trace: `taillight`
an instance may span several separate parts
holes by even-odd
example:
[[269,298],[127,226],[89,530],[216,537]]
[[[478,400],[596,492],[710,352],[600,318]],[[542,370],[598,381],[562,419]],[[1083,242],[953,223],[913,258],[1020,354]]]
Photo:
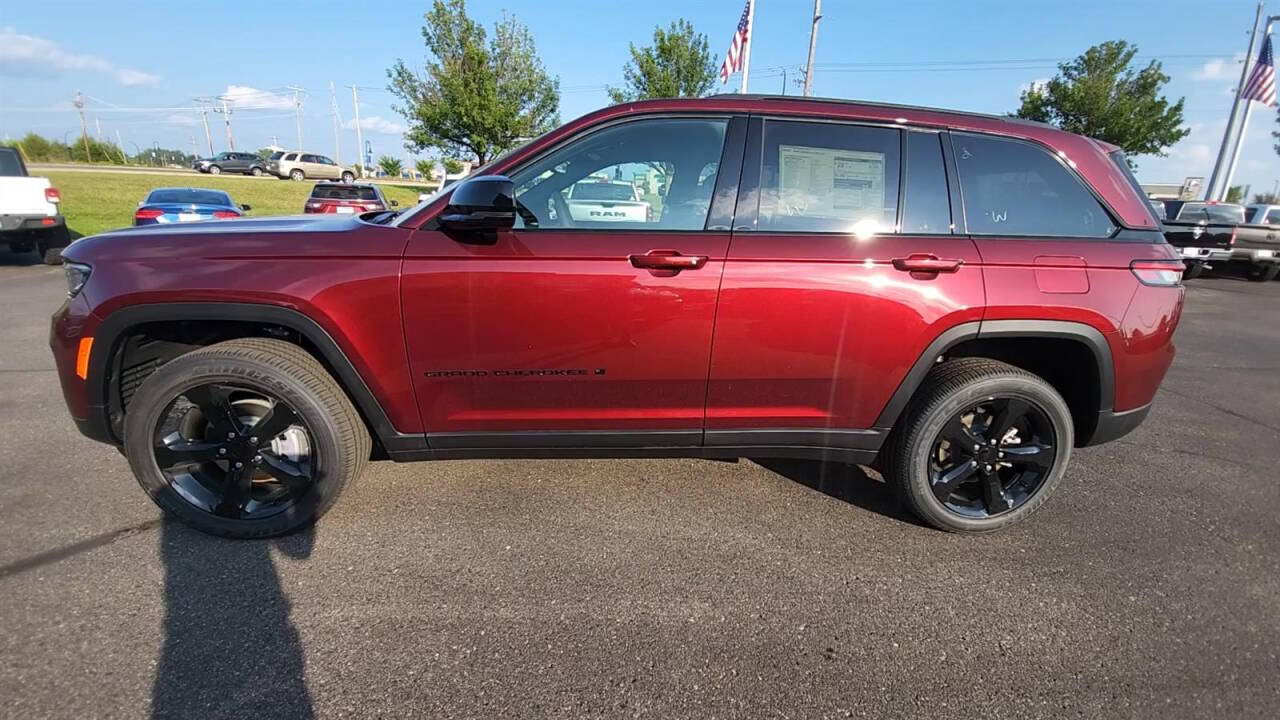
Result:
[[1140,282],[1147,286],[1168,287],[1180,285],[1184,267],[1181,260],[1135,260],[1130,263],[1130,269]]
[[219,210],[213,212],[213,217],[217,219],[227,219],[240,217],[240,214],[234,211]]
[[45,198],[47,202],[56,204],[61,202],[60,192],[55,188],[51,187],[45,189],[44,192]]
[[136,211],[135,216],[136,219],[156,219],[164,214],[164,210],[143,208]]

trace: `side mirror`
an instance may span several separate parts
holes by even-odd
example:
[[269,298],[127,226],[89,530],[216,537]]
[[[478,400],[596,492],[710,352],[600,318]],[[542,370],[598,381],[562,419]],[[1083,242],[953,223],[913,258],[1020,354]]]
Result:
[[506,176],[489,175],[470,178],[461,182],[454,188],[448,205],[439,218],[441,226],[447,229],[472,231],[510,229],[514,225],[516,217],[516,205],[513,182]]
[[251,210],[251,206],[250,206],[246,204],[241,204],[240,206],[241,210],[246,211],[246,212],[250,210]]
[[397,200],[391,200],[390,202],[390,206],[393,207],[399,207],[399,204]]

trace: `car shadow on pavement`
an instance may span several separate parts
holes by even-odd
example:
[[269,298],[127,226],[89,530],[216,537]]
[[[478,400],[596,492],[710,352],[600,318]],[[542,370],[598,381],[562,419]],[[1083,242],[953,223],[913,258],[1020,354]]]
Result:
[[901,505],[891,488],[877,475],[870,474],[862,467],[858,465],[810,460],[775,458],[761,458],[752,460],[768,470],[833,498],[891,518],[922,527],[928,527]]
[[269,553],[273,547],[291,559],[309,558],[315,538],[311,529],[274,541],[230,541],[201,534],[167,518],[160,534],[165,577],[164,640],[153,687],[153,718],[237,717],[268,718],[310,718],[315,717],[305,679],[305,663],[299,635],[290,618],[290,606]]

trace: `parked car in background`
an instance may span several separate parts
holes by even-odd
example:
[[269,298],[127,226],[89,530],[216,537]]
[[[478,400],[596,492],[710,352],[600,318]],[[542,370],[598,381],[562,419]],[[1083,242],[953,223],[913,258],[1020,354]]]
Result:
[[278,178],[299,181],[306,179],[319,179],[340,180],[344,182],[352,182],[355,178],[354,172],[337,164],[326,156],[296,151],[273,153],[267,164],[267,170]]
[[252,153],[234,152],[222,152],[211,158],[198,159],[193,163],[193,168],[202,173],[214,174],[233,173],[261,176],[267,173],[267,162]]
[[637,189],[632,183],[591,178],[574,184],[569,190],[566,200],[570,217],[576,221],[611,222],[650,222],[654,221],[652,205],[641,200]]
[[0,244],[7,244],[12,252],[27,252],[34,250],[46,264],[55,265],[61,262],[60,250],[70,244],[70,235],[60,211],[61,195],[47,178],[30,176],[21,155],[14,147],[0,147]]
[[170,187],[153,189],[144,200],[139,202],[134,217],[134,225],[139,226],[238,218],[251,208],[247,205],[236,205],[227,192],[215,189]]
[[1237,205],[1212,202],[1164,200],[1165,217],[1162,221],[1166,240],[1178,250],[1185,264],[1184,276],[1189,279],[1197,277],[1207,268],[1213,267],[1212,263],[1230,261],[1238,227],[1244,218],[1243,208]]
[[[624,103],[569,122],[406,213],[247,219],[234,223],[124,231],[79,241],[67,250],[69,297],[53,318],[50,341],[67,406],[82,433],[121,448],[145,492],[166,511],[207,533],[239,538],[266,538],[311,524],[370,461],[534,457],[789,457],[874,464],[905,505],[934,527],[960,532],[991,532],[1033,514],[1062,480],[1074,448],[1115,440],[1141,424],[1171,363],[1183,300],[1182,269],[1118,147],[1038,123],[942,110],[811,99],[730,95]],[[641,167],[660,171],[664,212],[618,219],[576,219],[563,205],[577,183]],[[1118,498],[1089,494],[1086,482],[1073,499],[1111,507]]]
[[303,209],[303,213],[326,213],[347,214],[388,209],[399,205],[395,200],[388,203],[378,185],[367,183],[362,184],[322,182],[315,185]]

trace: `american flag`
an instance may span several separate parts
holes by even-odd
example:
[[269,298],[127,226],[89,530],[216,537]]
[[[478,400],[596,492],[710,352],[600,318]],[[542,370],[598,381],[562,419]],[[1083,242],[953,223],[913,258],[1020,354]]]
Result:
[[747,0],[739,22],[735,30],[730,47],[720,70],[720,76],[723,84],[727,83],[730,75],[742,69],[746,46],[749,40],[748,35],[750,19],[751,0]]
[[1247,101],[1252,100],[1260,102],[1270,107],[1277,107],[1277,97],[1274,61],[1271,40],[1268,35],[1264,41],[1259,57],[1253,68],[1242,94],[1242,98]]

